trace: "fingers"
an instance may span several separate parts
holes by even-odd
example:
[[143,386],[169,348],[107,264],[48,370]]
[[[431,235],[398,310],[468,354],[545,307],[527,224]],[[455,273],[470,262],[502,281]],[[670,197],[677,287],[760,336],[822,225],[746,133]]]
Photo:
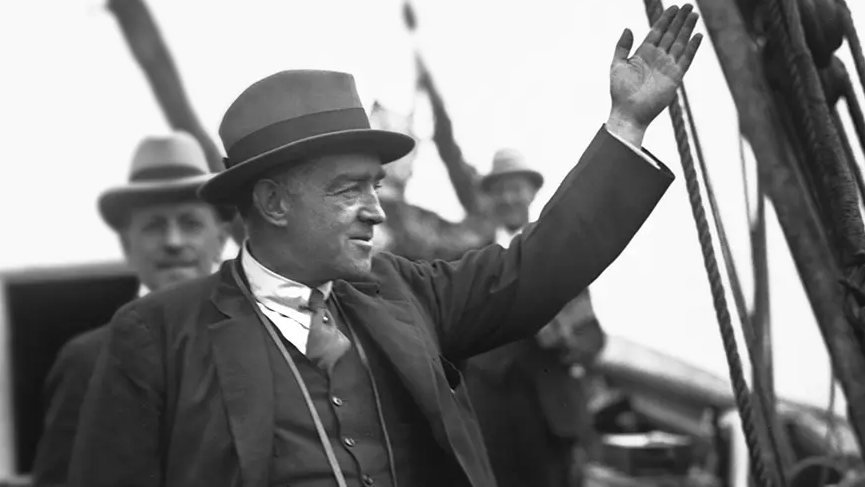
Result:
[[675,41],[669,49],[669,54],[678,61],[691,39],[691,36],[700,15],[692,11],[688,16]]
[[623,32],[616,46],[614,56],[614,62],[619,61],[624,61],[628,59],[634,40],[633,34],[627,27]]
[[661,16],[652,27],[644,40],[643,44],[657,46],[678,12],[679,7],[674,5],[665,10]]
[[682,73],[687,72],[703,39],[703,35],[698,33],[691,38],[683,52],[682,56],[678,59],[677,63]]
[[668,28],[662,37],[658,44],[659,48],[666,51],[669,50],[677,39],[682,29],[693,10],[693,6],[691,4],[687,4],[680,8],[676,15],[671,22]]

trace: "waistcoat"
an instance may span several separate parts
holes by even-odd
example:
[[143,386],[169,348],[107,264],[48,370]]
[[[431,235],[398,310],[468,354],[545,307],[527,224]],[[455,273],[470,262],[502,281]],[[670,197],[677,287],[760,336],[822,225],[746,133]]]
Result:
[[[467,480],[451,455],[443,450],[435,440],[428,422],[393,369],[392,365],[360,326],[352,326],[368,360],[368,365],[362,361],[345,317],[331,298],[327,304],[337,325],[352,341],[352,347],[337,362],[330,375],[316,366],[287,341],[282,341],[296,364],[319,414],[347,483],[350,487],[373,486],[394,487],[455,486],[467,484]],[[268,353],[273,371],[275,403],[274,419],[275,425],[273,455],[270,471],[271,486],[288,485],[294,487],[332,487],[336,483],[304,399],[290,369],[275,344],[268,340]],[[387,439],[393,454],[393,466],[398,482],[393,482]],[[384,418],[384,429],[380,417]]]

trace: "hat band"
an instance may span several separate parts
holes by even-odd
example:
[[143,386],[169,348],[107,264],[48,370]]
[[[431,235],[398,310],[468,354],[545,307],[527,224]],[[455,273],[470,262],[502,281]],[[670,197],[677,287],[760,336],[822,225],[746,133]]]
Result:
[[366,112],[362,107],[358,107],[311,113],[269,125],[242,138],[227,150],[228,156],[225,162],[227,168],[251,158],[297,141],[316,136],[348,130],[369,129],[370,125]]
[[130,177],[130,182],[156,181],[171,180],[199,176],[207,174],[198,168],[189,166],[171,165],[162,165],[141,169],[132,173]]

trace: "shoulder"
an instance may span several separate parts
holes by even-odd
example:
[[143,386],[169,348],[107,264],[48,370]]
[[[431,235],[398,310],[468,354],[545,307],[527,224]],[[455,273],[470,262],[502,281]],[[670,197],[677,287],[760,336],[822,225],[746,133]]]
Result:
[[107,326],[103,326],[76,336],[71,339],[61,348],[47,381],[51,383],[61,380],[68,380],[70,377],[80,375],[88,378],[94,368],[102,346],[105,342],[108,334]]
[[58,360],[74,360],[81,357],[86,357],[91,355],[97,353],[107,336],[107,326],[104,325],[76,336],[69,340],[61,349]]
[[150,293],[123,306],[112,318],[107,331],[112,350],[126,350],[132,353],[149,349],[158,348],[175,341],[178,336],[184,335],[195,329],[200,321],[209,315],[208,311],[213,305],[211,299],[215,290],[220,283],[219,273],[213,275],[189,281],[161,290]]
[[379,253],[373,257],[372,264],[372,280],[380,286],[387,288],[412,286],[415,281],[425,278],[430,273],[434,266],[438,265],[438,261],[412,260],[402,256],[384,251]]
[[166,289],[159,290],[137,299],[123,306],[116,314],[112,322],[118,321],[121,317],[133,315],[148,319],[156,318],[160,321],[178,314],[186,314],[193,313],[210,303],[210,299],[220,282],[219,272],[206,277],[195,279],[172,286]]

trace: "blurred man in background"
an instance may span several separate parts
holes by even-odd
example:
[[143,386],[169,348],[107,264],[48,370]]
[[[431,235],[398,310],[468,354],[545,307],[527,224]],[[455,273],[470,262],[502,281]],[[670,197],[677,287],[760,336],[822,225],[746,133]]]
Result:
[[[213,207],[198,199],[196,191],[210,176],[205,156],[197,141],[185,133],[179,132],[170,136],[145,138],[139,145],[133,159],[128,185],[107,190],[99,197],[99,209],[104,220],[118,235],[128,264],[140,280],[139,297],[187,280],[211,274],[219,262],[227,236],[227,224],[233,216],[233,210]],[[74,338],[63,347],[46,381],[45,394],[46,415],[44,432],[39,444],[33,470],[34,483],[38,486],[65,485],[67,472],[82,402],[101,346],[106,334],[106,327],[101,327]]]
[[[563,487],[581,484],[581,475],[574,475],[575,458],[583,458],[582,449],[594,438],[582,379],[571,374],[591,365],[603,347],[606,338],[593,312],[587,289],[569,303],[534,337],[515,342],[470,359],[466,367],[466,386],[478,417],[499,487],[531,485],[541,487]],[[492,171],[480,180],[480,188],[489,198],[497,224],[494,243],[508,249],[512,239],[529,223],[529,209],[544,181],[540,173],[530,168],[522,154],[512,149],[502,149],[495,154]]]
[[[593,311],[590,295],[587,289],[573,300],[534,338],[514,343],[470,360],[466,373],[466,383],[480,422],[500,487],[524,485],[557,486],[581,484],[583,461],[595,438],[585,392],[584,377],[585,369],[596,360],[605,343],[605,336]],[[523,155],[512,149],[502,149],[495,154],[492,171],[484,177],[465,160],[442,97],[422,59],[418,58],[419,84],[428,93],[435,121],[433,138],[457,195],[467,215],[466,222],[484,220],[485,238],[478,246],[497,243],[507,249],[511,240],[529,223],[531,206],[544,182],[542,175],[529,167]]]

